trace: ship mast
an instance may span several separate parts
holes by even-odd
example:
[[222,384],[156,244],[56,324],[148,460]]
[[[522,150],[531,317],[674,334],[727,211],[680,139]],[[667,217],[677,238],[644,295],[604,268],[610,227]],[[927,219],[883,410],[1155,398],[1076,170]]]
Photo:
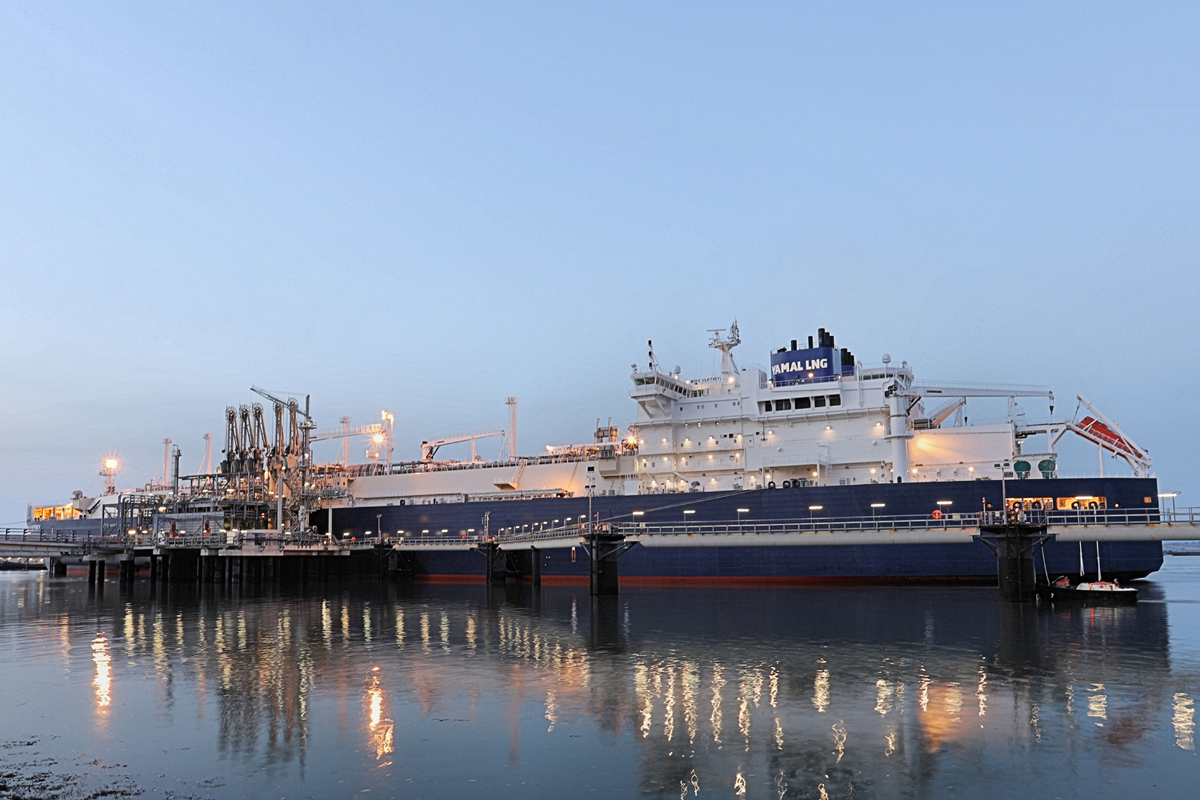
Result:
[[733,358],[732,349],[741,343],[736,319],[735,319],[728,330],[728,335],[722,339],[721,333],[725,333],[726,329],[708,329],[712,337],[708,346],[717,349],[721,352],[721,394],[733,394],[738,385],[738,369]]

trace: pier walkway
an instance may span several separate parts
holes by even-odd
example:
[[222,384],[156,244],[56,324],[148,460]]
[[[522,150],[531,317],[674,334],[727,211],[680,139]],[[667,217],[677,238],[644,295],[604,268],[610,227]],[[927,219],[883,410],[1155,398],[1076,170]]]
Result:
[[[1078,542],[1200,540],[1200,507],[1179,509],[1035,511],[991,512],[921,516],[871,516],[825,518],[815,514],[803,519],[732,522],[665,523],[613,521],[578,524],[528,533],[481,533],[457,537],[432,535],[347,538],[262,530],[203,533],[130,532],[124,535],[50,530],[4,529],[0,542],[0,558],[44,558],[54,574],[65,574],[64,558],[77,557],[89,564],[89,577],[102,579],[106,561],[119,562],[122,580],[133,580],[135,560],[148,560],[152,580],[161,572],[164,580],[230,581],[290,575],[328,575],[331,560],[366,555],[380,572],[405,571],[411,553],[438,551],[477,551],[486,556],[484,571],[489,580],[505,580],[508,554],[581,547],[590,559],[592,588],[597,594],[617,591],[617,558],[633,547],[843,546],[847,545],[970,544],[993,538],[995,531],[1008,527],[1038,531],[1038,541]],[[540,559],[530,558],[534,582],[540,582]]]

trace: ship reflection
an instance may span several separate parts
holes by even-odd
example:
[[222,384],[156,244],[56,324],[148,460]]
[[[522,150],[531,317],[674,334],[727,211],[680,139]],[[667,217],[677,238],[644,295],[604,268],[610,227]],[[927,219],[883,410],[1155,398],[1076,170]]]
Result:
[[488,593],[483,587],[396,587],[380,584],[313,597],[268,598],[250,604],[205,593],[138,599],[111,606],[111,627],[89,639],[95,714],[113,721],[113,651],[154,674],[160,706],[178,709],[181,696],[198,697],[198,716],[215,707],[217,748],[224,756],[267,765],[303,764],[309,749],[337,738],[317,717],[354,731],[372,765],[382,768],[411,754],[397,751],[396,732],[405,731],[406,751],[431,738],[453,753],[467,724],[483,731],[467,764],[490,753],[510,768],[554,758],[560,743],[587,730],[599,746],[632,741],[640,793],[653,797],[697,797],[702,790],[747,797],[925,796],[990,750],[1007,747],[1031,763],[1066,759],[1084,776],[1089,764],[1137,762],[1142,745],[1160,735],[1171,749],[1194,752],[1194,675],[1174,672],[1169,657],[1166,603],[1147,602],[1128,608],[1070,610],[1004,605],[987,589],[629,591],[613,602],[593,603],[584,590],[557,586],[533,592]]

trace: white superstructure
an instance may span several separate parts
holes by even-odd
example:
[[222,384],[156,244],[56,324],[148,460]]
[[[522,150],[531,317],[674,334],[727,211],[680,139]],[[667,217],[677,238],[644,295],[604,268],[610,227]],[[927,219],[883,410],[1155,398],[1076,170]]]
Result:
[[[546,455],[485,462],[434,461],[428,448],[423,462],[397,465],[383,475],[378,468],[351,469],[345,480],[346,504],[433,503],[546,496],[612,495],[741,490],[796,486],[1056,477],[1057,441],[1072,431],[1128,461],[1136,475],[1149,475],[1150,456],[1082,397],[1076,418],[1028,424],[1016,398],[1044,398],[1053,416],[1054,394],[1042,386],[919,382],[905,361],[895,367],[887,355],[880,366],[864,366],[847,350],[834,348],[833,335],[822,330],[802,348],[796,341],[772,354],[772,372],[760,367],[738,368],[732,351],[740,342],[736,323],[727,330],[715,330],[709,345],[722,353],[719,376],[685,380],[679,370],[663,371],[650,348],[648,368],[633,367],[631,398],[637,403],[637,419],[623,438],[613,427],[598,427],[594,443],[547,449]],[[968,424],[965,407],[968,398],[1007,398],[1007,418],[987,424]]]

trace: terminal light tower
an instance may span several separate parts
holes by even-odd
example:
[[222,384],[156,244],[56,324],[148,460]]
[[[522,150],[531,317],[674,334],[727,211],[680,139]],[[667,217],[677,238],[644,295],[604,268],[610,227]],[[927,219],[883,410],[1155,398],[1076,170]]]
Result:
[[115,475],[119,465],[118,459],[109,456],[104,462],[100,475],[105,478],[105,495],[111,495],[115,494]]

